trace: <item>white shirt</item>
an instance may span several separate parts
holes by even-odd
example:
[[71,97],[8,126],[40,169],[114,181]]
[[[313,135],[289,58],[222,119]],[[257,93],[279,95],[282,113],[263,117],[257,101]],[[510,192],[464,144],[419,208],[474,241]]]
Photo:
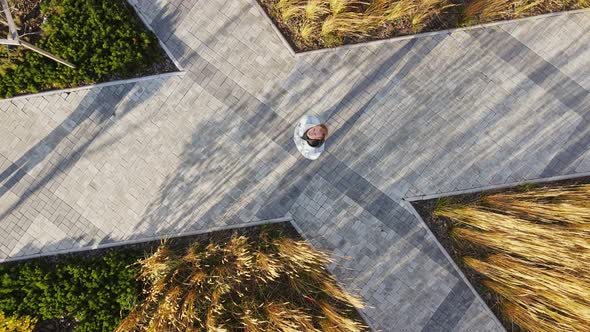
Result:
[[324,150],[325,143],[318,147],[312,147],[302,138],[304,134],[308,129],[320,124],[322,123],[317,116],[311,115],[304,115],[298,122],[294,132],[294,141],[299,152],[306,158],[312,160],[318,159],[321,154]]

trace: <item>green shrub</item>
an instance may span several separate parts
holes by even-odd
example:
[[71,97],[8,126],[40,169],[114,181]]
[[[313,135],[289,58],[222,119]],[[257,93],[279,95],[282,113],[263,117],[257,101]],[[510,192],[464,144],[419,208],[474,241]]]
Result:
[[133,308],[141,292],[140,285],[136,282],[137,268],[133,264],[140,256],[137,252],[123,251],[121,252],[108,252],[104,256],[87,258],[74,257],[68,258],[54,265],[46,261],[36,261],[17,264],[8,264],[0,265],[0,311],[13,315],[29,315],[40,320],[67,317],[77,321],[76,331],[112,331],[123,316]]
[[124,0],[44,0],[41,6],[41,15],[47,18],[42,27],[42,36],[36,45],[63,58],[76,65],[75,69],[59,64],[36,53],[29,51],[22,57],[13,61],[16,66],[3,65],[3,74],[0,78],[0,96],[9,97],[18,94],[36,92],[49,89],[76,86],[113,79],[127,78],[139,75],[164,60],[164,55],[158,44],[156,37],[146,29],[131,7]]

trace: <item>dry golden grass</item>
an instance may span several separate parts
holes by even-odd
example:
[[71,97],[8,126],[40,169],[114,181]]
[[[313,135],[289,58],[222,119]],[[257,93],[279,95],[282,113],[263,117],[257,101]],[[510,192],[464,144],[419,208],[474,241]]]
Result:
[[307,0],[279,0],[275,6],[279,13],[280,12],[283,20],[287,21],[292,18],[302,15],[305,11],[305,7],[307,3]]
[[179,262],[177,260],[172,254],[169,248],[163,243],[154,254],[138,262],[142,266],[141,270],[140,279],[144,281],[155,283],[160,280],[176,267]]
[[289,303],[278,304],[274,303],[270,303],[265,306],[265,310],[268,318],[268,324],[267,328],[272,331],[296,332],[300,331],[319,332],[314,326],[311,316],[305,313],[303,310],[295,308],[290,308]]
[[516,1],[514,7],[514,15],[510,18],[516,18],[526,16],[536,10],[536,9],[544,7],[544,12],[550,12],[555,11],[560,9],[565,1],[538,0],[532,1],[522,0],[520,1]]
[[279,13],[284,22],[291,26],[304,43],[310,44],[319,42],[327,44],[336,43],[341,43],[344,38],[358,38],[368,36],[376,30],[386,24],[404,20],[411,24],[413,30],[417,31],[423,28],[431,20],[451,5],[450,0],[370,0],[364,1],[342,0],[278,0],[274,5],[275,10]]
[[[511,235],[508,237],[495,233],[480,232],[462,228],[453,231],[453,234],[459,238],[467,240],[500,252],[511,254],[519,255],[533,262],[544,263],[548,264],[554,262],[560,263],[562,271],[570,271],[573,273],[578,273],[582,271],[588,271],[589,267],[580,260],[589,256],[588,252],[573,252],[563,248],[563,246],[553,248],[551,245],[544,245],[543,242],[538,243],[544,239],[537,238],[526,238],[521,240],[515,237],[523,233]],[[562,239],[562,243],[567,243],[565,239]]]
[[322,0],[320,1],[327,4],[329,9],[332,15],[338,15],[359,7],[367,3],[363,1],[347,0]]
[[256,269],[260,272],[255,275],[258,279],[266,283],[267,282],[273,281],[278,279],[282,270],[282,266],[273,253],[268,254],[261,252],[257,252],[255,255],[255,263]]
[[587,0],[498,0],[472,0],[465,6],[464,15],[464,22],[469,23],[483,23],[506,19],[511,19],[535,15],[545,13],[590,7],[590,2]]
[[305,18],[313,22],[313,21],[317,21],[322,17],[330,13],[330,8],[326,7],[323,1],[324,0],[309,0],[305,8]]
[[242,301],[243,313],[241,317],[242,324],[245,331],[252,332],[261,332],[266,330],[268,323],[267,317],[263,312],[264,308],[253,299],[246,299]]
[[[563,311],[567,311],[572,308],[576,312],[586,312],[586,315],[590,314],[590,281],[563,272],[550,266],[532,263],[522,259],[503,254],[493,255],[483,261],[467,257],[465,260],[466,265],[485,275],[490,279],[506,287],[513,289],[524,289],[529,290],[532,296],[537,296],[547,303],[555,300],[555,304],[568,304],[556,307]],[[531,298],[523,299],[532,302]]]
[[345,36],[352,37],[367,36],[370,32],[371,28],[380,22],[375,18],[371,16],[367,16],[360,13],[348,12],[350,13],[343,13],[336,15],[332,15],[325,19],[321,28],[321,35],[325,38],[332,36]]
[[505,0],[473,0],[466,5],[464,12],[464,14],[467,20],[475,18],[481,23],[491,22],[500,19],[510,16],[513,12],[514,5],[515,1]]
[[327,294],[332,297],[341,301],[346,304],[356,308],[363,308],[363,301],[358,297],[354,296],[349,293],[344,291],[339,287],[337,287],[335,281],[328,278],[322,281],[322,290]]
[[454,6],[450,1],[446,0],[420,0],[416,6],[415,10],[411,17],[412,21],[412,25],[414,32],[418,32],[422,30],[429,22],[432,18],[436,17],[442,13],[446,9]]
[[323,266],[329,263],[330,260],[326,254],[317,250],[312,247],[305,241],[296,241],[287,237],[272,241],[278,250],[278,256],[282,261],[285,266],[296,272],[300,271],[313,272],[323,271]]
[[585,316],[581,311],[566,310],[568,311],[556,310],[556,305],[566,305],[570,302],[562,303],[555,301],[547,301],[539,296],[533,296],[521,288],[517,289],[512,289],[498,283],[487,281],[486,286],[503,296],[506,296],[509,300],[502,304],[506,314],[523,329],[527,331],[586,331],[588,325],[587,308]]
[[120,324],[115,331],[135,331],[139,329],[142,325],[144,317],[144,313],[147,308],[138,306],[132,310]]
[[488,210],[496,210],[517,217],[532,218],[536,221],[550,223],[567,223],[575,225],[590,225],[590,201],[587,200],[590,195],[590,185],[577,185],[557,188],[542,188],[523,193],[498,194],[485,197],[482,202]]
[[505,314],[527,331],[584,331],[590,324],[590,239],[590,185],[578,185],[549,188],[541,188],[519,193],[501,193],[482,198],[480,204],[465,206],[448,206],[437,209],[435,215],[448,217],[457,223],[452,232],[456,238],[474,243],[492,252],[491,256],[483,259],[465,258],[465,264],[486,277],[485,285],[503,297],[505,302],[503,306]]
[[[324,301],[320,301],[320,306],[327,322],[329,327],[328,331],[337,331],[358,332],[363,331],[367,328],[361,324],[350,319],[342,315],[338,310],[328,303]],[[323,326],[326,327],[326,325]]]
[[320,27],[315,22],[309,21],[305,21],[301,26],[299,29],[299,33],[302,39],[305,43],[308,43],[312,41],[315,36],[319,31]]
[[180,313],[180,315],[178,318],[178,324],[183,327],[181,328],[186,330],[195,325],[195,321],[199,322],[198,321],[199,317],[198,312],[197,292],[193,290],[186,291],[186,293],[182,302]]
[[[284,237],[273,237],[262,234],[256,244],[244,236],[234,236],[224,243],[210,243],[205,246],[197,244],[191,246],[183,253],[179,253],[163,244],[150,256],[137,262],[141,265],[139,280],[145,283],[145,299],[121,323],[116,331],[227,331],[242,330],[254,332],[259,331],[304,331],[319,332],[322,328],[321,321],[326,319],[326,309],[330,315],[330,320],[341,324],[344,331],[366,331],[362,323],[355,320],[348,310],[342,311],[346,307],[362,307],[362,301],[339,288],[324,266],[330,261],[327,255],[312,248],[308,243]],[[319,303],[334,303],[327,309]],[[353,326],[354,330],[343,328]]]
[[408,0],[391,1],[387,0],[375,0],[368,9],[367,11],[371,16],[381,17],[383,23],[390,22],[394,22],[399,20],[405,17],[410,17],[416,12],[419,2]]
[[299,47],[336,46],[349,42],[368,40],[374,37],[381,37],[385,34],[393,36],[458,27],[462,25],[468,25],[529,16],[552,12],[590,7],[590,0],[468,0],[464,2],[455,0],[263,0],[295,36],[295,42]]
[[454,228],[452,232],[455,236],[507,254],[516,254],[533,262],[543,263],[562,262],[565,268],[575,273],[590,272],[590,265],[582,263],[590,260],[590,242],[588,238],[590,230],[583,230],[578,227],[565,227],[561,225],[537,223],[480,209],[476,207],[462,207],[439,212],[439,215],[443,215],[459,222],[461,227]]

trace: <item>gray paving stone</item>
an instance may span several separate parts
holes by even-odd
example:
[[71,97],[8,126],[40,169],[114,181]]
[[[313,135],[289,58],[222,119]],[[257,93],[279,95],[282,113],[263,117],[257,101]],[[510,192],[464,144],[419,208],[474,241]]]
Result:
[[[313,245],[331,252],[336,262],[329,267],[344,287],[363,296],[368,306],[362,311],[372,328],[387,331],[496,331],[501,329],[468,290],[418,220],[399,203],[403,197],[438,193],[550,176],[590,172],[588,109],[590,105],[590,14],[582,13],[422,39],[385,43],[292,57],[264,18],[248,0],[166,0],[132,1],[187,71],[184,76],[0,103],[0,260],[155,236],[163,236],[290,215]],[[314,163],[300,158],[291,140],[294,122],[304,113],[315,113],[325,119],[331,131],[326,153]]]

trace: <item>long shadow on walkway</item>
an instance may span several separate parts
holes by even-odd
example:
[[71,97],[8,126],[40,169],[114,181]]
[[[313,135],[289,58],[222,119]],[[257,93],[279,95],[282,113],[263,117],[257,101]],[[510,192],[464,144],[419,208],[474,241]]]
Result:
[[[1,221],[29,200],[36,192],[50,184],[56,177],[63,176],[82,158],[92,144],[105,132],[117,122],[126,117],[143,100],[125,97],[133,90],[137,83],[101,88],[98,93],[92,92],[88,93],[73,112],[71,112],[63,122],[50,132],[47,136],[37,143],[0,174],[0,180],[3,190],[0,195],[10,190],[24,178],[29,177],[28,172],[51,157],[58,161],[54,163],[45,163],[48,165],[37,178],[30,180],[31,184],[15,203],[0,214]],[[147,93],[141,95],[147,99],[156,88]],[[127,101],[124,107],[116,108],[123,100]],[[61,151],[67,151],[63,156]]]

